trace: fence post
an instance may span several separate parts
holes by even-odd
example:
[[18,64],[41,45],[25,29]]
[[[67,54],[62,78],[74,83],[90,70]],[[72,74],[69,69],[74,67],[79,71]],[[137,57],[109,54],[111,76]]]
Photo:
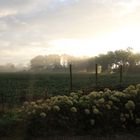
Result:
[[72,74],[72,64],[69,65],[70,73],[70,91],[72,91],[73,87]]
[[4,103],[5,105],[4,98],[4,94],[2,92],[1,97],[1,102],[2,100],[1,107],[1,112],[4,113],[5,111],[5,107]]
[[98,83],[98,64],[95,64],[95,84],[97,87]]
[[122,85],[123,73],[122,75],[123,71],[123,66],[121,65],[119,66],[120,74],[120,82],[119,80],[120,84],[121,85]]

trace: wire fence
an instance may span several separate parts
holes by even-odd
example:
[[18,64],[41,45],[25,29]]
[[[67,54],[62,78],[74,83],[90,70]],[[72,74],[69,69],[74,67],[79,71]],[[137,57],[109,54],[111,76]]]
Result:
[[[59,95],[69,94],[71,92],[79,89],[85,90],[85,92],[89,92],[92,90],[101,90],[107,87],[110,88],[116,88],[121,90],[127,86],[127,85],[132,84],[140,83],[140,76],[135,75],[135,76],[128,75],[127,74],[127,78],[123,71],[123,67],[121,64],[119,67],[119,73],[116,75],[103,75],[99,73],[98,68],[98,64],[96,64],[95,67],[95,73],[85,74],[81,73],[83,74],[74,73],[73,71],[73,67],[71,64],[69,67],[69,73],[65,74],[61,74],[55,75],[53,78],[53,74],[48,77],[50,77],[47,81],[47,75],[44,74],[40,76],[41,75],[32,75],[30,74],[26,76],[26,78],[24,74],[22,78],[20,74],[16,80],[16,73],[12,78],[9,76],[7,76],[7,83],[5,82],[4,84],[4,79],[1,80],[0,85],[0,112],[4,112],[8,109],[11,109],[18,106],[21,106],[24,101],[29,100],[29,101],[36,100],[42,98],[48,98],[48,96]],[[131,82],[132,78],[133,76],[133,82]],[[30,79],[29,77],[31,75]]]

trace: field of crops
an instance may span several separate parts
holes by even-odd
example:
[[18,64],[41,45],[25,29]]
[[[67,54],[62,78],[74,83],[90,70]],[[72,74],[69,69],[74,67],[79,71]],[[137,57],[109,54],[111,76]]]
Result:
[[[59,95],[68,95],[70,91],[70,82],[69,73],[61,74],[53,74],[55,73],[49,74],[40,74],[20,73],[7,73],[3,74],[0,74],[0,100],[6,101],[7,102],[11,104],[20,103],[24,100],[36,98],[41,97],[46,95],[46,94],[50,96]],[[76,74],[73,74],[73,89],[76,90],[83,89],[94,86],[95,84],[95,75],[90,73],[88,74],[83,73],[79,74],[74,73]],[[119,74],[107,75],[100,74],[98,77],[98,82],[100,86],[111,86],[118,85],[119,83]],[[136,75],[132,74],[131,75],[125,74],[123,74],[123,85],[127,86],[128,85],[140,83],[140,75]]]

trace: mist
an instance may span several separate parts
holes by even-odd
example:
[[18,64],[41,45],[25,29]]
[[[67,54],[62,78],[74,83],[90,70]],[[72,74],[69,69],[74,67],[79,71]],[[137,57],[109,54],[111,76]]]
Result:
[[25,66],[21,64],[17,65],[15,65],[11,63],[9,63],[5,65],[1,65],[0,68],[0,72],[28,72],[33,73],[31,72],[42,73],[53,72],[57,73],[61,72],[60,73],[68,72],[69,70],[69,66],[71,63],[73,70],[73,72],[83,72],[85,73],[90,72],[94,72],[95,70],[95,65],[98,64],[100,70],[98,71],[105,73],[107,73],[116,72],[120,64],[121,65],[124,67],[124,71],[131,72],[139,72],[140,70],[140,53],[134,53],[132,47],[131,49],[130,47],[125,50],[120,50],[110,51],[104,54],[100,54],[96,56],[90,57],[78,57],[66,54],[60,55],[56,54],[46,55],[38,55],[34,57],[29,61],[28,65]]

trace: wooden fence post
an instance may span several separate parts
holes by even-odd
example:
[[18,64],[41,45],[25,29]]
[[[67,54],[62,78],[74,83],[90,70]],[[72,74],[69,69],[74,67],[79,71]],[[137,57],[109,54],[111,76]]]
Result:
[[1,112],[4,113],[5,111],[5,105],[4,98],[4,94],[2,92],[1,97],[1,102],[2,100],[1,107]]
[[70,71],[70,91],[72,91],[73,87],[72,74],[72,64],[69,65]]
[[123,75],[123,66],[121,65],[119,66],[120,74],[120,82],[119,80],[120,84],[121,85],[122,85]]
[[98,83],[98,64],[95,64],[95,84],[97,87]]

